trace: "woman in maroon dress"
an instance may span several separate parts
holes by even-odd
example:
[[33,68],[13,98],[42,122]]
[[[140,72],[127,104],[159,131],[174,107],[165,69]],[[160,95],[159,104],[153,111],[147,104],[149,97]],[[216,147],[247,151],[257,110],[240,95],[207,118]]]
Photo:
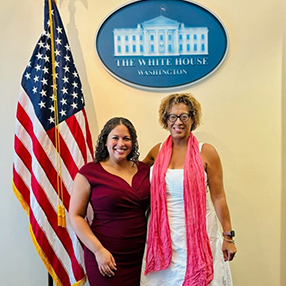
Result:
[[[81,168],[74,180],[69,212],[72,225],[75,231],[85,246],[84,252],[87,276],[91,286],[134,286],[139,285],[142,260],[146,235],[146,218],[145,213],[149,205],[149,168],[143,163],[138,161],[139,154],[136,132],[131,122],[125,118],[117,117],[109,120],[105,125],[98,138],[95,154],[95,161],[87,164]],[[87,207],[90,202],[94,212],[93,220],[90,226],[85,219]]]

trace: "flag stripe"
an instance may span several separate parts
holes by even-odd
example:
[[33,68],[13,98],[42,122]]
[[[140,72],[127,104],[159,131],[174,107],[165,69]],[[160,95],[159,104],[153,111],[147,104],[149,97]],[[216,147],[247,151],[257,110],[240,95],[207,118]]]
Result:
[[[21,194],[24,200],[28,207],[30,206],[29,189],[28,187],[24,182],[19,174],[24,174],[24,168],[21,169],[23,170],[17,171],[15,170],[15,164],[13,167],[13,173],[14,183],[17,189],[21,190]],[[21,154],[22,157],[26,163],[27,164],[24,163],[26,167],[31,165],[31,157],[22,143],[18,138],[19,137],[15,136],[15,150],[16,154]],[[18,163],[16,166],[19,168],[20,164]],[[15,154],[14,156],[14,161],[16,161]]]
[[27,168],[30,168],[32,163],[31,156],[27,149],[26,148],[21,140],[16,136],[15,135],[14,142],[15,146],[15,150],[17,154],[21,154],[21,157]]
[[[29,209],[30,200],[29,197],[29,190],[25,183],[24,182],[21,177],[16,171],[14,165],[13,168],[13,182],[14,186],[13,191],[14,189],[15,194],[20,201],[23,207],[27,213],[28,215]],[[21,190],[21,192],[17,191],[20,190]]]

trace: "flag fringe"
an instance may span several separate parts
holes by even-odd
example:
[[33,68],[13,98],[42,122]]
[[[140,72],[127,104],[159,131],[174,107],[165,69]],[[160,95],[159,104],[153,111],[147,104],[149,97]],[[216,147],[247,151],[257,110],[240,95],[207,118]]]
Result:
[[82,286],[87,282],[86,275],[83,279],[73,284],[72,286]]
[[35,247],[38,254],[42,260],[45,266],[49,273],[52,277],[54,282],[55,282],[56,286],[63,286],[63,285],[58,277],[55,272],[44,252],[38,243],[33,232],[31,224],[29,224],[29,230],[31,237],[33,243]]
[[12,181],[12,188],[15,195],[20,202],[28,217],[29,217],[29,207],[22,195],[18,190],[16,186],[15,185],[14,181]]

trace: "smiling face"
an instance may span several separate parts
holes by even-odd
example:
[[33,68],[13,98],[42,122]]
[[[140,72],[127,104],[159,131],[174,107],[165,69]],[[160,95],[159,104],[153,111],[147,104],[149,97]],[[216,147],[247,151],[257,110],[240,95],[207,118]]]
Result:
[[[173,138],[174,139],[178,139],[180,140],[189,138],[191,127],[193,123],[193,121],[190,116],[189,119],[185,122],[181,121],[180,117],[174,122],[167,121],[168,126],[168,130],[169,130]],[[168,114],[173,114],[177,116],[179,116],[183,114],[189,114],[189,107],[183,103],[178,103],[180,104],[175,104],[170,110]]]
[[107,149],[109,154],[109,158],[113,161],[118,162],[123,160],[127,160],[127,157],[130,153],[132,149],[132,140],[129,132],[127,127],[125,125],[121,124],[114,127],[108,135],[107,140],[105,145]]

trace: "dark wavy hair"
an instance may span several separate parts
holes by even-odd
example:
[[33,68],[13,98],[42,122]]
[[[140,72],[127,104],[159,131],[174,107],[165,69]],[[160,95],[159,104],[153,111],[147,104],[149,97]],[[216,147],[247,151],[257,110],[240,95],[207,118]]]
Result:
[[100,162],[106,160],[109,156],[109,154],[106,146],[107,138],[109,134],[116,126],[121,125],[121,124],[126,126],[130,134],[132,143],[132,148],[130,153],[127,157],[127,160],[136,163],[138,162],[139,154],[140,156],[139,149],[139,144],[138,144],[136,131],[133,125],[128,119],[121,117],[114,117],[107,121],[97,139],[97,143],[95,149],[95,154],[94,161],[96,162]]

